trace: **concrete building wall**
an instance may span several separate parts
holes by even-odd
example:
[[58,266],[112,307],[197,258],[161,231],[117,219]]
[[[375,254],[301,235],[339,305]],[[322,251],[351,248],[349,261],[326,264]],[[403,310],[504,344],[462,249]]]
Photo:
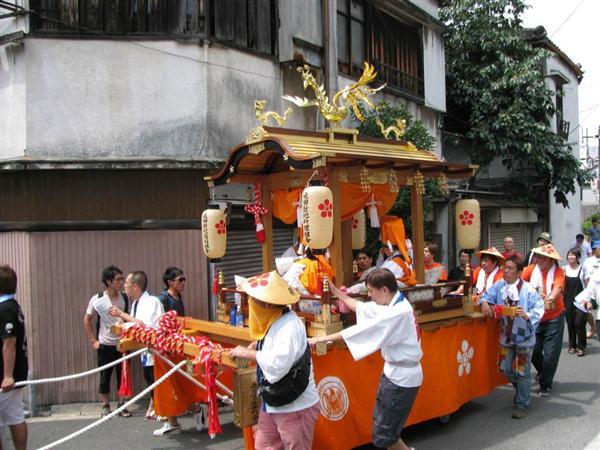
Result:
[[24,156],[26,145],[26,94],[27,90],[26,81],[26,60],[24,44],[10,43],[0,47],[0,114],[1,118],[0,123],[0,160],[20,157]]
[[318,62],[314,57],[318,59],[320,55],[299,46],[294,43],[294,38],[299,39],[315,46],[323,47],[323,29],[322,0],[309,0],[300,2],[293,0],[280,0],[278,4],[279,15],[281,23],[279,30],[279,61],[286,61],[297,60],[296,56],[301,53],[307,62],[314,65]]
[[[555,93],[557,86],[556,76],[560,73],[568,78],[569,82],[562,87],[564,93],[562,101],[563,107],[563,120],[570,122],[570,133],[567,138],[567,143],[571,148],[575,157],[579,160],[579,134],[578,83],[575,75],[567,64],[561,59],[554,55],[547,59],[546,75],[547,85]],[[561,255],[565,255],[574,239],[576,234],[581,232],[581,198],[580,189],[578,186],[575,192],[568,196],[569,207],[566,208],[556,203],[554,199],[553,191],[550,192],[549,205],[549,213],[550,231],[553,236],[555,246]],[[551,122],[554,131],[556,131],[556,116]]]
[[11,111],[10,119],[3,120],[1,157],[62,158],[86,159],[104,157],[185,157],[206,160],[224,159],[227,149],[244,140],[246,132],[258,124],[253,111],[253,99],[267,98],[269,109],[280,111],[282,90],[279,65],[273,60],[217,45],[182,44],[174,41],[126,41],[50,39],[28,39],[16,57],[3,62],[2,91],[3,110]]
[[424,72],[425,106],[437,111],[446,112],[445,66],[444,45],[440,30],[431,28],[423,27],[423,52]]

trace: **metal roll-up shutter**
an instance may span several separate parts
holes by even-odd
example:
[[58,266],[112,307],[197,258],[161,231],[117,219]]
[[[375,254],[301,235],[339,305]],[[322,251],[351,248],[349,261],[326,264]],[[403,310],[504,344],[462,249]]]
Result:
[[489,245],[497,248],[500,252],[504,252],[503,242],[505,237],[509,236],[513,238],[514,242],[514,247],[516,251],[524,255],[528,251],[527,234],[527,225],[522,223],[510,223],[508,224],[490,224],[488,229]]
[[[238,275],[244,277],[249,277],[262,273],[262,252],[261,245],[256,240],[256,235],[253,223],[248,229],[228,228],[227,243],[227,249],[226,254],[217,265],[223,272],[225,276],[225,281],[227,286],[234,286],[234,275]],[[285,227],[274,227],[273,238],[273,253],[274,257],[278,257],[293,244],[293,227]]]

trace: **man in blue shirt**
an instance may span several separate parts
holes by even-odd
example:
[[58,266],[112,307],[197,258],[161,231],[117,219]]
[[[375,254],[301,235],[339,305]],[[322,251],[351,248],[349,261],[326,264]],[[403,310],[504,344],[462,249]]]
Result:
[[596,218],[595,218],[593,219],[592,220],[592,225],[593,226],[588,229],[588,233],[590,236],[590,241],[595,241],[600,240],[600,220]]
[[505,261],[503,280],[498,281],[481,296],[478,302],[481,306],[484,314],[491,318],[495,317],[495,312],[491,305],[518,307],[515,317],[501,316],[501,325],[499,359],[499,368],[508,378],[516,389],[514,400],[513,418],[520,419],[527,416],[530,401],[531,379],[531,359],[535,342],[535,330],[544,314],[544,302],[538,293],[529,284],[519,278],[523,269],[523,262],[514,254]]

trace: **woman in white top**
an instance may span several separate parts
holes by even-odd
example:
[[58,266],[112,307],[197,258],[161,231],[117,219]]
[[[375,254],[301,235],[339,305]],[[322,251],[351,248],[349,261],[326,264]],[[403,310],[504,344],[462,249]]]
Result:
[[577,353],[578,356],[584,356],[586,351],[586,329],[587,311],[580,308],[576,300],[577,295],[584,290],[584,281],[582,269],[580,262],[581,253],[579,249],[575,247],[568,251],[567,256],[568,264],[562,267],[565,273],[565,282],[563,299],[565,308],[565,318],[568,331],[569,343],[568,353],[573,354]]
[[419,341],[416,322],[411,304],[398,290],[395,275],[387,269],[377,268],[367,276],[366,283],[369,295],[372,301],[363,303],[348,296],[331,284],[331,292],[345,303],[348,308],[356,312],[357,324],[332,335],[310,338],[309,342],[312,347],[321,342],[344,340],[354,359],[358,360],[379,350],[385,362],[378,389],[373,416],[372,442],[374,446],[398,450],[409,450],[401,438],[401,431],[412,407],[423,378],[420,362],[422,353]]

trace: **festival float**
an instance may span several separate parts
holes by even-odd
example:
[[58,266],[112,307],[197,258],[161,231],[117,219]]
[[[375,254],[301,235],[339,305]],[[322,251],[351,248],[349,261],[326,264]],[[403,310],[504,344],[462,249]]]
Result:
[[[315,99],[284,96],[298,107],[316,106],[331,127],[318,132],[284,128],[290,109],[282,115],[266,110],[266,101],[255,101],[256,115],[261,124],[249,132],[246,141],[233,148],[219,172],[205,178],[210,189],[230,183],[254,185],[253,201],[246,206],[246,212],[253,215],[258,240],[262,248],[262,267],[264,274],[276,268],[272,239],[273,219],[296,224],[300,231],[301,246],[311,254],[301,260],[312,269],[299,275],[303,290],[296,312],[305,321],[308,336],[324,335],[339,331],[354,320],[351,315],[340,310],[329,288],[329,282],[349,286],[354,282],[353,251],[364,246],[366,223],[381,228],[383,243],[393,241],[414,269],[416,280],[401,289],[412,304],[421,330],[424,380],[406,425],[434,418],[446,418],[470,400],[487,394],[506,380],[496,369],[498,325],[475,311],[471,295],[469,270],[464,281],[450,283],[426,282],[424,262],[424,223],[423,200],[425,178],[468,178],[474,175],[477,167],[440,161],[434,154],[402,140],[404,123],[398,119],[396,125],[386,128],[378,122],[385,139],[361,136],[357,130],[338,127],[352,109],[359,120],[363,117],[358,106],[373,107],[369,97],[379,90],[368,86],[377,75],[367,63],[360,79],[337,93],[330,101],[307,67],[299,68],[304,86],[314,89]],[[214,290],[217,299],[216,322],[181,317],[169,325],[175,337],[165,344],[165,337],[154,332],[124,331],[121,350],[135,349],[142,344],[155,346],[169,355],[170,364],[188,358],[189,374],[203,379],[214,420],[216,415],[216,395],[225,395],[234,405],[234,423],[245,430],[246,448],[253,448],[250,426],[256,423],[260,406],[256,396],[256,370],[243,361],[228,359],[227,346],[251,343],[247,327],[248,311],[246,294],[232,286],[226,286],[224,274],[218,270]],[[383,362],[378,353],[356,362],[344,346],[319,346],[313,356],[315,380],[320,397],[321,415],[317,421],[313,449],[348,449],[370,442],[371,419],[377,385]],[[204,252],[218,269],[218,260],[226,253],[226,213],[219,209],[206,209],[201,220]],[[475,200],[462,200],[457,204],[456,225],[459,245],[472,251],[479,246],[479,206]],[[407,257],[403,219],[387,215],[401,188],[410,189],[412,242],[414,259]],[[160,410],[161,405],[169,402],[170,391],[157,389],[157,414],[170,415]],[[465,284],[464,295],[452,294],[460,284]],[[238,317],[237,326],[231,324],[232,311]],[[279,127],[268,126],[269,120],[274,121]],[[220,381],[219,373],[224,371],[226,376]]]

